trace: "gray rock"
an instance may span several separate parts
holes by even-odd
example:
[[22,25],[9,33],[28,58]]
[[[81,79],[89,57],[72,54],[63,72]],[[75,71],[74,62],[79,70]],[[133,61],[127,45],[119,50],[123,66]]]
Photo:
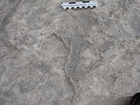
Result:
[[4,105],[6,102],[3,98],[0,98],[0,105]]
[[[56,0],[7,0],[1,0],[0,3],[0,105],[46,105],[46,103],[49,105],[71,105],[71,101],[76,105],[87,105],[102,100],[113,102],[107,99],[114,99],[120,97],[125,97],[130,96],[139,91],[140,81],[140,40],[140,9],[140,0],[109,0],[105,1],[99,0],[99,4],[97,8],[93,9],[67,10],[63,10],[60,5],[60,1]],[[67,71],[67,76],[65,71]]]

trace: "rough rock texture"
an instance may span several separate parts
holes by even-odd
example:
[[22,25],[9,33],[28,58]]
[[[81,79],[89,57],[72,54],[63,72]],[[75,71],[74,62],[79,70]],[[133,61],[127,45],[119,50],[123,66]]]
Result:
[[93,9],[64,10],[60,7],[60,3],[64,0],[1,0],[0,3],[0,105],[71,105],[72,102],[76,105],[96,105],[97,99],[112,99],[114,98],[130,96],[139,91],[140,91],[140,17],[140,0],[98,0],[99,4],[97,8]]

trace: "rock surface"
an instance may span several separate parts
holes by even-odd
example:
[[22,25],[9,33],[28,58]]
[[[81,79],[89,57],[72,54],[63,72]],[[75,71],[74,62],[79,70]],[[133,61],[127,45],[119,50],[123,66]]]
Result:
[[101,99],[114,99],[120,97],[125,97],[133,95],[135,93],[140,91],[140,17],[140,0],[98,0],[99,4],[97,8],[93,9],[64,10],[60,7],[60,3],[64,0],[1,0],[0,3],[0,105],[71,105],[72,102],[75,105],[99,105],[97,101]]

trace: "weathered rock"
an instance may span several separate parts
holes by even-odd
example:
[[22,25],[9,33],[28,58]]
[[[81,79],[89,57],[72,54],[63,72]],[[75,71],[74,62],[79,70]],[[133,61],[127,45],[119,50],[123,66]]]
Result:
[[[74,101],[75,105],[90,105],[101,100],[114,99],[120,97],[125,97],[130,96],[139,91],[140,81],[140,28],[140,0],[99,0],[99,6],[94,9],[64,10],[60,6],[61,0],[1,0],[0,3],[0,105],[53,105],[71,105],[71,100]],[[66,70],[68,74],[66,76]]]

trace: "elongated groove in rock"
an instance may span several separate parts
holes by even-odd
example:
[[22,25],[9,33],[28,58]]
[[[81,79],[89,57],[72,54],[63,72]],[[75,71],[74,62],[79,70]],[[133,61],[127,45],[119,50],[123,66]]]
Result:
[[[64,68],[65,72],[65,75],[68,80],[68,81],[72,86],[74,93],[74,95],[71,100],[71,105],[75,105],[74,102],[75,98],[76,99],[78,91],[77,92],[77,87],[74,81],[71,76],[74,71],[76,71],[76,67],[79,60],[78,61],[80,54],[83,44],[83,42],[82,38],[78,37],[77,37],[73,39],[72,38],[71,45],[69,46],[67,45],[65,40],[63,40],[65,39],[59,36],[55,33],[52,34],[54,35],[61,39],[61,40],[65,45],[65,46],[69,48],[70,52],[69,50],[69,54],[68,56],[69,58]],[[74,64],[73,62],[74,59]],[[71,66],[72,64],[72,68]]]
[[71,104],[74,105],[75,105],[74,102],[74,101],[76,98],[78,93],[77,88],[77,87],[74,80],[73,80],[71,76],[74,74],[72,73],[76,74],[76,67],[78,63],[81,50],[83,45],[83,41],[82,38],[78,37],[74,38],[73,38],[72,42],[71,40],[70,55],[68,56],[69,58],[67,64],[65,66],[65,70],[66,76],[69,80],[69,81],[73,87],[74,92],[74,96],[72,97]]
[[69,82],[72,86],[74,91],[74,95],[71,100],[71,105],[75,105],[74,102],[74,101],[77,96],[78,91],[77,93],[77,87],[75,83],[71,77],[72,76],[69,76],[66,69],[65,70],[65,74],[67,78],[69,81]]

